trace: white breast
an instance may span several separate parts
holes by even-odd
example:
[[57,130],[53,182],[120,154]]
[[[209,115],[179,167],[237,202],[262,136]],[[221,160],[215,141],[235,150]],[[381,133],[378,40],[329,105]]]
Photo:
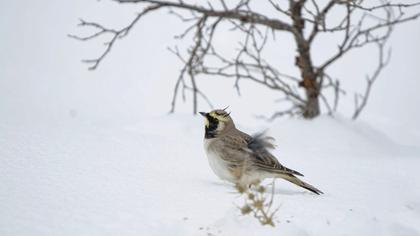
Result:
[[228,168],[227,164],[211,146],[212,142],[214,142],[214,139],[204,139],[204,147],[206,154],[208,158],[209,164],[214,173],[220,178],[224,180],[226,180],[230,182],[235,182],[235,178],[234,177],[230,172]]

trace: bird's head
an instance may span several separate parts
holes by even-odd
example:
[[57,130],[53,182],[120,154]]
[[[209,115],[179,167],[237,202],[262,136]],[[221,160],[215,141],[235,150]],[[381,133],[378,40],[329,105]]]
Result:
[[226,112],[227,107],[224,109],[219,109],[213,110],[209,112],[198,112],[204,117],[205,123],[205,137],[208,138],[213,138],[235,127],[233,121],[230,116],[230,113]]

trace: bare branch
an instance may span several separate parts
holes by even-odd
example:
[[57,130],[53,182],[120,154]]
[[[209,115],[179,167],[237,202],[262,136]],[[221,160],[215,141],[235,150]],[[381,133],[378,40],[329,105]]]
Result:
[[[380,9],[389,8],[399,8],[399,9],[412,7],[419,6],[420,6],[420,2],[408,4],[399,3],[395,4],[388,2],[374,6],[370,7],[364,7],[361,5],[350,1],[349,4],[353,7],[368,11],[372,11]],[[341,2],[342,3],[346,1]]]
[[68,36],[78,40],[85,41],[90,40],[96,38],[105,34],[112,34],[111,40],[105,43],[106,48],[102,54],[97,58],[93,59],[87,59],[82,61],[92,65],[87,69],[91,70],[95,70],[101,62],[111,50],[113,46],[117,39],[120,39],[126,36],[138,21],[145,15],[162,7],[158,5],[152,5],[147,7],[140,13],[125,27],[119,30],[111,29],[104,27],[98,23],[88,22],[81,20],[80,26],[86,26],[95,28],[99,30],[99,31],[89,36],[85,37],[81,37],[73,35]]
[[317,1],[312,1],[314,5],[317,10],[317,15],[314,16],[314,21],[312,30],[310,35],[308,39],[308,43],[311,44],[318,32],[320,27],[324,28],[325,30],[326,26],[325,19],[327,14],[337,2],[335,0],[331,0],[323,9],[322,11],[319,11],[319,8],[316,2]]
[[[104,51],[96,58],[83,61],[90,64],[89,69],[94,70],[110,52],[117,40],[126,37],[143,16],[161,9],[166,9],[186,24],[186,29],[175,37],[179,39],[193,38],[191,45],[182,53],[177,47],[170,50],[183,64],[175,83],[170,112],[174,112],[179,95],[185,101],[187,93],[191,92],[194,115],[197,111],[198,100],[202,99],[212,108],[211,102],[199,87],[197,81],[201,76],[233,79],[233,86],[240,96],[240,86],[243,80],[251,81],[279,93],[279,98],[289,104],[288,109],[274,113],[270,119],[285,115],[301,115],[307,118],[313,118],[321,113],[320,103],[324,103],[330,116],[336,111],[340,97],[345,93],[338,80],[330,75],[329,67],[353,50],[370,45],[377,45],[379,49],[379,61],[378,66],[372,75],[367,77],[367,87],[363,94],[355,95],[355,107],[354,120],[358,117],[366,105],[373,84],[388,62],[389,57],[385,58],[383,52],[386,43],[391,34],[393,26],[420,18],[420,13],[406,14],[403,10],[420,6],[420,2],[408,4],[379,0],[379,4],[361,0],[327,0],[323,5],[317,0],[288,0],[288,8],[276,1],[269,0],[269,5],[282,17],[290,18],[284,21],[276,17],[269,17],[254,10],[249,0],[240,0],[234,3],[222,0],[193,4],[182,1],[156,0],[112,0],[122,4],[144,5],[143,10],[123,28],[117,29],[106,27],[98,23],[81,20],[80,26],[92,28],[93,32],[86,36],[68,35],[76,40],[87,41],[107,36]],[[299,70],[298,74],[284,74],[278,62],[268,61],[265,56],[270,41],[274,41],[277,31],[293,36],[296,47],[295,64]],[[220,24],[242,35],[234,55],[230,55],[216,47],[212,40],[219,34]],[[323,61],[315,61],[312,54],[312,48],[318,45],[313,43],[319,39],[321,34],[336,34],[340,39],[337,43],[337,50]],[[329,20],[331,15],[344,9],[345,13],[336,20]],[[333,95],[327,97],[325,91],[332,91]]]
[[[352,117],[353,120],[357,119],[365,107],[366,105],[372,89],[372,86],[379,76],[380,74],[389,62],[390,61],[391,51],[389,50],[387,55],[384,55],[386,41],[384,42],[378,42],[377,45],[379,53],[378,58],[378,64],[374,72],[371,76],[366,76],[366,82],[367,84],[363,95],[359,94],[355,94],[355,110]],[[359,99],[360,97],[361,101],[359,103]]]
[[231,10],[216,10],[213,8],[207,8],[182,2],[159,1],[155,0],[113,0],[120,3],[144,3],[155,4],[161,7],[171,7],[186,10],[188,10],[203,14],[209,17],[221,17],[225,19],[231,19],[238,20],[245,23],[249,23],[262,25],[267,26],[271,28],[276,30],[287,31],[293,31],[290,25],[284,22],[277,19],[271,19],[261,14],[248,10],[241,10],[237,9]]
[[[347,18],[348,18],[345,29],[346,31],[343,41],[338,47],[337,53],[332,56],[318,67],[318,71],[323,71],[330,65],[339,59],[348,52],[354,49],[363,47],[369,44],[381,42],[385,41],[389,36],[391,27],[409,21],[414,20],[420,17],[420,13],[405,17],[403,11],[397,16],[393,16],[393,9],[388,7],[392,6],[401,8],[402,7],[416,6],[420,4],[385,4],[370,8],[365,8],[354,4],[350,1],[345,3],[341,1],[341,4],[346,4],[348,11]],[[350,17],[349,16],[355,7],[369,11],[381,9],[385,12],[387,18],[385,20],[374,25],[363,28],[363,24],[365,21],[367,14],[364,14],[357,24],[356,24],[351,31]],[[385,33],[380,33],[380,30],[385,30]]]

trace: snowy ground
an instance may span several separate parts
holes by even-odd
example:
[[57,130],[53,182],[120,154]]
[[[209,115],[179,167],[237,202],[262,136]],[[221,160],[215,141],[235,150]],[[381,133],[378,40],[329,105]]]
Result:
[[[62,2],[51,0],[35,1],[0,1],[0,235],[228,235],[324,235],[381,235],[420,236],[420,179],[417,174],[420,163],[420,124],[418,65],[420,22],[406,24],[396,28],[390,43],[393,48],[393,59],[374,87],[368,106],[358,122],[347,120],[353,104],[352,93],[362,85],[365,70],[373,60],[370,53],[354,54],[333,69],[349,88],[347,97],[341,97],[339,115],[334,118],[323,116],[311,122],[297,119],[281,119],[269,124],[253,117],[257,114],[270,115],[279,105],[273,102],[278,96],[252,84],[243,83],[242,97],[237,97],[232,88],[233,82],[198,80],[218,108],[228,106],[238,127],[249,134],[269,128],[269,134],[275,137],[278,148],[275,153],[282,163],[305,174],[305,180],[324,191],[324,195],[316,196],[281,180],[276,181],[275,205],[280,206],[275,228],[261,226],[251,216],[241,216],[237,207],[243,200],[233,193],[232,186],[222,182],[210,171],[202,146],[203,124],[201,117],[191,117],[191,103],[179,104],[176,115],[167,115],[175,78],[179,74],[180,62],[165,49],[176,44],[171,37],[185,27],[165,13],[148,17],[116,46],[97,71],[89,72],[79,59],[95,57],[102,49],[102,42],[82,43],[69,39],[66,34],[79,32],[76,26],[79,17],[120,27],[130,20],[139,9],[120,7],[110,1],[94,1],[78,0]],[[289,68],[293,70],[293,49],[272,53],[280,57],[279,64],[292,63]],[[287,39],[280,38],[281,44],[287,45]],[[200,101],[200,109],[209,109]],[[222,37],[219,42],[224,44],[227,37]]]
[[235,195],[231,186],[220,181],[209,169],[202,147],[202,121],[200,117],[178,115],[148,118],[134,124],[109,126],[83,124],[76,118],[69,118],[65,122],[53,123],[43,126],[4,124],[0,125],[0,180],[0,235],[210,235],[297,235],[420,235],[420,183],[417,170],[420,165],[420,146],[405,146],[392,141],[378,131],[360,122],[354,123],[343,118],[322,117],[312,123],[300,120],[287,120],[245,128],[239,124],[248,133],[267,126],[273,126],[269,133],[277,138],[278,149],[275,153],[284,164],[305,174],[306,180],[323,190],[325,194],[318,197],[278,179],[276,186],[275,204],[281,207],[276,217],[277,228],[262,227],[251,216],[241,216],[235,204],[241,204],[242,199]]

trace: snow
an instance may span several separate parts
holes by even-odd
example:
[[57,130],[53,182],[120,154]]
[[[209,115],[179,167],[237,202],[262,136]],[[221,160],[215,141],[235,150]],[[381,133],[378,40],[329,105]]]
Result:
[[[305,174],[304,180],[326,193],[318,196],[280,180],[276,181],[274,204],[280,207],[275,219],[276,227],[262,226],[252,216],[242,216],[237,208],[243,201],[230,184],[223,182],[211,171],[203,149],[203,121],[201,116],[191,116],[191,103],[179,103],[178,112],[167,116],[174,79],[179,70],[179,61],[164,49],[173,42],[170,36],[182,29],[180,25],[160,19],[164,14],[148,18],[115,48],[97,72],[89,72],[79,59],[96,55],[102,43],[84,44],[66,38],[66,34],[74,32],[78,17],[103,20],[109,23],[123,24],[134,14],[131,7],[118,8],[114,3],[81,0],[64,3],[44,0],[38,3],[0,2],[0,33],[2,37],[0,50],[0,235],[298,235],[384,235],[411,236],[420,235],[420,181],[417,170],[420,165],[419,84],[417,69],[420,31],[419,22],[404,25],[396,29],[393,39],[393,60],[372,92],[372,97],[360,120],[352,121],[347,118],[353,101],[351,95],[341,101],[343,109],[334,117],[322,116],[313,121],[289,118],[268,122],[254,118],[255,114],[269,114],[276,109],[276,103],[270,103],[276,97],[262,89],[243,83],[242,97],[235,96],[229,83],[200,81],[218,108],[230,105],[234,121],[241,130],[251,134],[267,129],[278,145],[274,153],[284,165]],[[342,65],[334,69],[352,77],[357,73],[353,66]],[[170,24],[168,28],[146,27],[151,22]],[[200,103],[200,108],[206,111],[208,107]],[[368,59],[354,62],[363,64]]]
[[212,172],[205,157],[202,140],[203,130],[201,117],[192,117],[188,115],[174,115],[145,119],[138,123],[112,127],[84,125],[69,118],[65,123],[53,124],[43,127],[8,125],[0,126],[1,147],[0,228],[0,235],[136,235],[140,234],[155,235],[239,235],[276,235],[280,234],[295,235],[418,235],[420,228],[418,221],[420,217],[420,185],[417,175],[420,147],[397,144],[378,131],[361,122],[354,122],[341,118],[322,117],[312,122],[301,120],[287,120],[266,124],[272,127],[270,134],[276,137],[278,146],[275,152],[282,163],[305,174],[305,180],[321,189],[326,194],[317,196],[291,185],[285,181],[277,180],[275,202],[280,208],[276,218],[276,228],[260,226],[251,216],[241,216],[236,206],[242,202],[231,186],[218,179]]

